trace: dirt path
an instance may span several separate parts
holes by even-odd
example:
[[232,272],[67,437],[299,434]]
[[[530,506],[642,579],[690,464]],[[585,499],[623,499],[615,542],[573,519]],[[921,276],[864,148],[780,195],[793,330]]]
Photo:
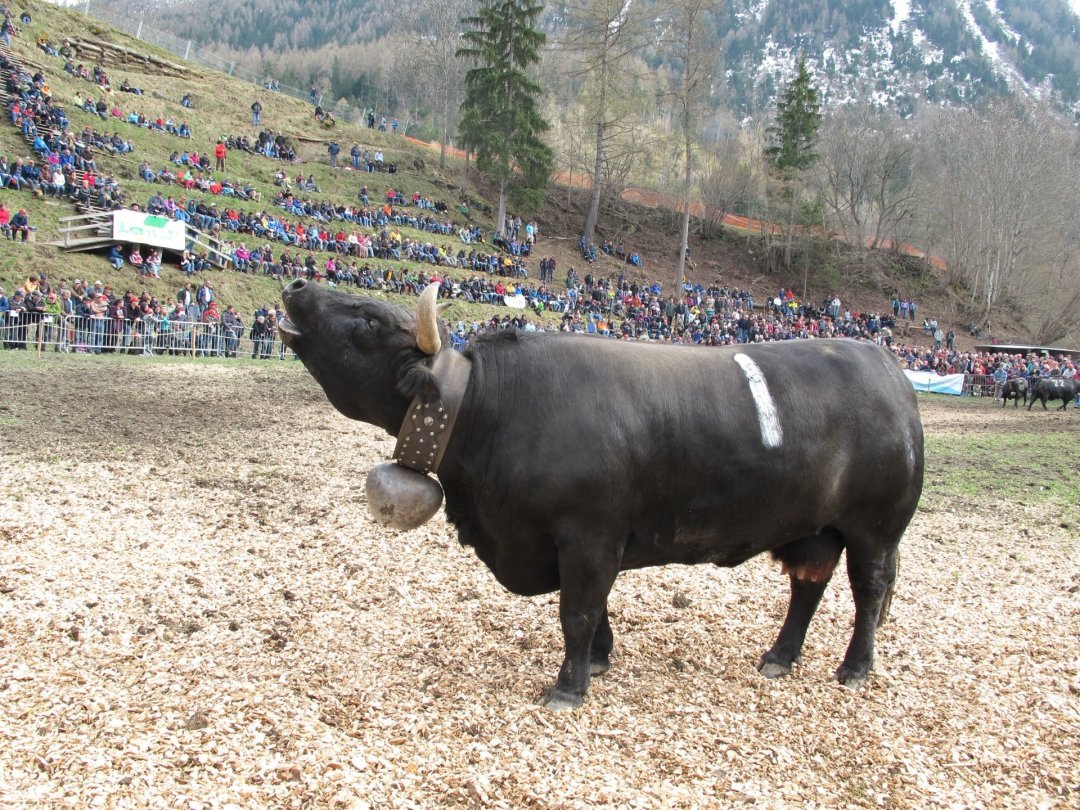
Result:
[[[878,667],[869,687],[853,693],[829,681],[850,633],[851,598],[840,577],[828,590],[797,673],[782,682],[764,681],[753,667],[779,626],[786,604],[786,582],[765,559],[731,570],[673,567],[623,575],[612,596],[615,668],[595,683],[582,711],[555,715],[532,704],[557,670],[561,649],[555,596],[526,599],[507,595],[438,517],[420,530],[395,536],[367,522],[362,481],[369,466],[390,456],[392,440],[335,414],[298,364],[224,366],[77,357],[34,363],[0,358],[0,674],[0,795],[16,807],[557,807],[1067,807],[1080,796],[1080,561],[1075,510],[1016,499],[927,495],[904,544],[901,590],[880,639]],[[1080,417],[927,401],[923,412],[930,438],[1054,430],[1075,473]],[[1017,470],[1017,492],[1038,470]]]

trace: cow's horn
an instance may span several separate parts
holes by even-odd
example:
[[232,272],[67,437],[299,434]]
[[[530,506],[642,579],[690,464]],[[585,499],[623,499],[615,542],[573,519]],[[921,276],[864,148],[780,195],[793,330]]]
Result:
[[441,347],[441,339],[439,333],[436,308],[435,304],[440,284],[431,282],[420,295],[417,314],[417,346],[425,353],[431,355],[437,354]]

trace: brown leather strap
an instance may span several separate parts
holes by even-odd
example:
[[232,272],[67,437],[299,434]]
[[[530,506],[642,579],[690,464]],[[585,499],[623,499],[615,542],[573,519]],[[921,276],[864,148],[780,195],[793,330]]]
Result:
[[393,458],[401,465],[424,473],[437,472],[454,427],[471,373],[471,361],[452,348],[446,347],[436,355],[431,370],[437,381],[438,394],[434,396],[418,395],[410,405],[398,436]]

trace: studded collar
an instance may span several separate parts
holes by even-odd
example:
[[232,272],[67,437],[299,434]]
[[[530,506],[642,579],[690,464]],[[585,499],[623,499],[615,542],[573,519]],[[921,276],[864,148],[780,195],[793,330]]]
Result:
[[456,350],[446,347],[436,355],[431,370],[437,381],[437,392],[433,395],[418,394],[410,405],[399,433],[393,457],[399,464],[425,474],[437,472],[457,418],[471,372],[471,362]]

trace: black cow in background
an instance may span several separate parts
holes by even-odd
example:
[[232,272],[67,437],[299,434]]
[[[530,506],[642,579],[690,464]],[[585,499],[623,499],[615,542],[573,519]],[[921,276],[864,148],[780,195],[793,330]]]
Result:
[[1044,377],[1038,379],[1032,384],[1030,393],[1029,412],[1036,401],[1041,402],[1043,409],[1047,410],[1046,402],[1060,399],[1063,403],[1058,410],[1065,411],[1076,396],[1080,387],[1080,381],[1061,377]]
[[737,565],[768,550],[790,577],[790,603],[780,634],[758,664],[765,677],[785,676],[799,657],[806,631],[843,552],[855,607],[854,632],[836,678],[854,686],[868,678],[882,605],[895,580],[898,545],[919,501],[923,477],[923,433],[915,392],[892,355],[872,343],[841,339],[754,344],[722,349],[703,349],[569,335],[508,330],[478,337],[462,354],[448,346],[446,325],[436,317],[437,284],[425,289],[416,314],[392,303],[354,296],[298,278],[282,292],[287,318],[278,324],[283,337],[341,413],[399,436],[399,450],[420,422],[442,432],[443,403],[457,416],[438,462],[425,428],[417,428],[419,465],[399,473],[438,486],[415,469],[435,471],[445,494],[445,516],[503,586],[515,594],[535,595],[559,590],[565,654],[556,682],[541,700],[552,709],[580,706],[593,675],[607,671],[614,642],[606,602],[619,571],[670,564]]
[[1007,380],[1004,385],[1002,390],[1003,408],[1011,398],[1014,400],[1014,407],[1015,409],[1022,398],[1026,405],[1028,390],[1028,380],[1022,377],[1015,377]]

